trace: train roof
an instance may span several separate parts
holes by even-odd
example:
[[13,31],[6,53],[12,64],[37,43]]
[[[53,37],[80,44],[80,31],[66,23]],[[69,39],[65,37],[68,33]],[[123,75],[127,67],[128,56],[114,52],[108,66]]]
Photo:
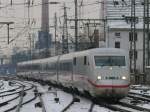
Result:
[[[67,54],[61,55],[61,57],[65,60],[66,58],[66,60],[73,57],[74,56],[78,57],[79,56],[84,56],[96,54],[105,54],[103,55],[112,54],[119,54],[126,55],[126,51],[122,49],[112,48],[94,48],[96,49],[92,49],[83,51],[75,52]],[[19,65],[22,64],[20,65],[25,64],[32,64],[30,63],[35,64],[42,62],[43,63],[56,61],[58,58],[58,56],[54,56],[54,57],[45,58],[43,59],[39,59],[28,61],[18,63]]]
[[67,55],[71,55],[84,54],[84,55],[87,54],[100,53],[117,53],[115,52],[122,54],[124,54],[126,51],[122,49],[112,48],[97,48],[93,49],[87,50],[84,51],[74,52],[67,54],[63,55],[63,56]]
[[126,55],[128,53],[126,51],[122,49],[112,48],[94,48],[96,49],[92,49],[83,51],[75,52],[63,55],[61,56],[65,57],[72,56],[78,56],[76,57],[81,56],[89,55],[98,54],[102,54],[106,55],[109,54],[107,55],[114,54]]

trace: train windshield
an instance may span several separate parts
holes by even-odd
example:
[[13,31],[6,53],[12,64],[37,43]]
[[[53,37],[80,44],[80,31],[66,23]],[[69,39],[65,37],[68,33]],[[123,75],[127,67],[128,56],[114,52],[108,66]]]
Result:
[[125,56],[97,56],[93,57],[95,58],[95,65],[98,66],[125,66]]

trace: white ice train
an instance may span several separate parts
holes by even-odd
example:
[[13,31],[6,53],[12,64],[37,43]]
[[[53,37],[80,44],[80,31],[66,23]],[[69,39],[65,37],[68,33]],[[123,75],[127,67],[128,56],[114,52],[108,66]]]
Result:
[[129,68],[128,63],[128,58],[127,54],[124,50],[112,48],[97,48],[95,49],[94,49],[78,52],[57,56],[44,59],[41,59],[29,61],[18,63],[18,75],[27,75],[28,77],[41,78],[46,79],[44,80],[49,80],[53,83],[61,84],[62,85],[66,87],[78,89],[78,90],[90,93],[92,96],[101,97],[111,97],[120,99],[121,98],[125,97],[128,93],[129,86],[130,82]]

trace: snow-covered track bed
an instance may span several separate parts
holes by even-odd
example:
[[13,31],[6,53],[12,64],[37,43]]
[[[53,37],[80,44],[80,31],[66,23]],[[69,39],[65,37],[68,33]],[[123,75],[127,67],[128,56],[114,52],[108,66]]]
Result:
[[0,89],[3,89],[4,83],[3,81],[0,81]]
[[[137,105],[135,105],[131,103],[121,101],[118,103],[113,103],[115,104],[110,103],[105,100],[102,100],[97,103],[93,102],[89,99],[86,98],[79,94],[75,94],[80,100],[80,102],[78,102],[74,101],[74,99],[72,93],[74,93],[74,91],[69,92],[70,90],[65,91],[66,88],[61,87],[63,86],[56,85],[51,84],[51,82],[39,80],[37,79],[31,79],[27,78],[31,81],[33,80],[32,84],[33,83],[36,87],[37,85],[38,95],[40,96],[39,101],[41,105],[41,110],[44,109],[44,111],[42,112],[112,112],[116,111],[121,112],[141,112],[145,111],[146,112],[150,112],[150,110],[147,108]],[[52,87],[54,89],[50,90],[46,89],[44,90],[43,88],[45,85],[49,87],[46,88]],[[133,97],[132,99],[134,99]]]
[[[107,105],[105,104],[102,105],[98,104],[92,104],[94,103],[90,100],[84,97],[72,94],[73,93],[68,93],[68,91],[65,91],[65,92],[60,89],[56,90],[52,90],[48,91],[42,90],[42,86],[37,87],[37,88],[41,90],[37,91],[42,94],[40,95],[43,100],[43,104],[41,104],[41,108],[44,103],[46,112],[52,112],[50,111],[61,112],[81,112],[79,111],[84,112],[112,112],[118,110],[122,110],[110,105],[105,106]],[[47,84],[49,85],[47,86],[52,86],[48,83],[45,83],[44,81],[34,80],[34,82],[38,82],[37,86],[38,86],[38,84],[44,85]]]
[[[6,94],[9,94],[15,92],[20,91],[22,87],[23,86],[17,83],[15,83],[11,81],[3,81],[3,89],[0,89],[0,96],[2,96]],[[13,83],[13,84],[12,85],[12,83]]]
[[150,109],[145,108],[137,106],[138,105],[134,105],[130,103],[124,102],[119,102],[119,106],[124,107],[128,109],[129,109],[130,112],[141,112],[139,111],[144,112],[150,112]]
[[[67,112],[71,107],[72,106],[76,103],[74,102],[80,102],[80,99],[75,96],[77,95],[72,95],[72,99],[71,100],[69,104],[68,102],[68,105],[60,112]],[[79,108],[79,107],[78,106],[78,108]]]
[[[120,112],[142,112],[144,111],[139,111],[135,109],[129,108],[122,105],[118,105],[120,104],[116,105],[118,104],[114,105],[111,105],[112,110]],[[110,107],[109,106],[109,108],[110,108]]]
[[78,99],[76,99],[76,101],[68,108],[66,109],[68,110],[62,111],[60,112],[113,112],[112,109],[109,109],[104,106],[99,105],[94,103],[90,100],[82,97],[78,97]]
[[108,101],[104,99],[98,99],[100,100],[95,99],[91,101],[93,101],[93,104],[91,105],[92,109],[91,109],[87,112],[96,112],[93,110],[95,106],[98,106],[102,108],[103,107],[106,111],[107,112],[115,112],[113,111],[122,112],[140,112],[138,110],[130,108],[126,106],[122,105],[122,103],[118,102],[120,103],[116,102],[113,103],[112,101],[114,100],[110,101]]
[[3,112],[10,112],[14,111],[16,112],[20,112],[20,108],[24,105],[35,99],[35,97],[32,97],[25,100],[24,99],[28,94],[27,95],[28,91],[32,91],[35,87],[34,86],[30,84],[31,85],[17,81],[15,83],[19,85],[19,89],[16,89],[16,92],[14,88],[12,89],[8,89],[10,90],[3,91],[3,93],[1,93],[0,98],[4,99],[0,102],[0,108],[1,106],[0,111]]
[[136,100],[140,100],[146,102],[144,101],[150,102],[150,96],[140,94],[136,93],[130,93],[129,92],[128,97],[132,98]]
[[[79,111],[84,112],[88,112],[90,108],[92,102],[91,101],[81,97],[74,95],[71,94],[63,91],[59,89],[55,88],[52,87],[47,84],[45,85],[48,87],[44,88],[45,84],[45,83],[41,82],[43,83],[39,82],[41,83],[33,83],[37,86],[39,97],[40,95],[40,105],[43,110],[43,111],[50,112],[79,112]],[[101,112],[106,112],[102,110],[103,111],[98,111]],[[43,107],[44,105],[44,109]],[[101,110],[100,108],[99,110]],[[95,109],[96,111],[96,108]]]
[[0,97],[5,97],[10,95],[19,94],[22,90],[23,87],[24,89],[24,91],[29,91],[27,90],[33,89],[33,85],[29,86],[23,85],[25,84],[21,84],[18,82],[16,82],[20,84],[21,85],[17,88],[15,88],[8,90],[4,91],[0,93]]

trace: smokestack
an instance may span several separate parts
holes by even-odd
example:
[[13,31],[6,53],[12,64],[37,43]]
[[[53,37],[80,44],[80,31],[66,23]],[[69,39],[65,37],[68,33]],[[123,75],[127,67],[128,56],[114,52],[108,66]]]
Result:
[[42,18],[41,27],[41,31],[45,32],[49,32],[49,4],[48,0],[42,0]]

